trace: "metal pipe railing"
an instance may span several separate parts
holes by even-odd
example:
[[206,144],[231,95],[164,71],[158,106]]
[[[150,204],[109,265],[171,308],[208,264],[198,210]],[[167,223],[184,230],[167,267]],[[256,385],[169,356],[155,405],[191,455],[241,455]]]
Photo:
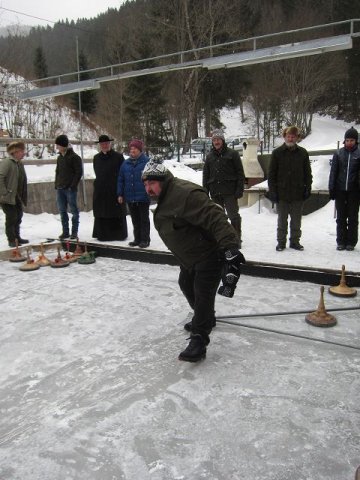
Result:
[[[355,33],[355,23],[360,21],[360,19],[350,19],[346,20],[296,29],[255,36],[244,39],[235,40],[230,42],[226,42],[218,44],[186,50],[150,57],[143,59],[136,60],[84,70],[80,73],[96,74],[94,73],[106,70],[110,70],[110,76],[114,76],[114,69],[125,67],[132,65],[137,65],[146,62],[152,62],[158,60],[162,60],[179,56],[181,62],[185,54],[197,53],[216,49],[226,47],[243,44],[249,42],[253,42],[253,50],[257,50],[257,45],[259,40],[269,39],[292,34],[296,34],[321,29],[332,28],[337,26],[349,24],[349,34],[353,36],[354,35],[360,34],[360,32]],[[75,77],[79,75],[79,71],[45,77],[40,79],[35,79],[31,80],[32,83],[43,82],[57,79],[59,86],[61,83],[61,79],[65,77]],[[29,83],[27,82],[20,82],[18,83],[11,84],[11,87],[15,87]]]

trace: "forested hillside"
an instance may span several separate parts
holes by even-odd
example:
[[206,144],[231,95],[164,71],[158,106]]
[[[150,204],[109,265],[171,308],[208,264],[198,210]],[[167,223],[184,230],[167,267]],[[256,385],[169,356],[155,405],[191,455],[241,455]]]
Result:
[[[104,83],[99,91],[82,92],[83,111],[93,120],[121,141],[136,136],[143,137],[148,145],[161,145],[173,141],[184,143],[219,126],[219,109],[225,106],[243,106],[246,101],[254,118],[254,129],[266,145],[285,123],[297,123],[307,135],[311,130],[312,113],[321,112],[351,121],[360,121],[359,79],[360,75],[360,40],[355,38],[352,50],[226,70],[206,71],[193,69]],[[29,79],[40,78],[77,71],[76,36],[80,50],[79,61],[82,70],[159,56],[266,34],[360,17],[360,3],[347,0],[305,0],[298,2],[287,0],[241,0],[230,2],[226,0],[132,0],[93,19],[58,23],[51,27],[32,28],[28,36],[12,35],[0,38],[0,65]],[[148,61],[127,68],[145,68],[167,63],[165,59]],[[208,50],[204,54],[200,51],[185,54],[185,60],[197,60],[201,55],[211,56],[213,51]],[[64,97],[59,100],[77,108],[77,95]],[[344,33],[341,25],[326,29],[326,36]],[[236,46],[215,51],[214,55],[232,52]],[[284,43],[302,40],[294,35],[284,38]],[[235,49],[249,49],[249,45],[242,44]],[[85,72],[81,78],[90,77]]]

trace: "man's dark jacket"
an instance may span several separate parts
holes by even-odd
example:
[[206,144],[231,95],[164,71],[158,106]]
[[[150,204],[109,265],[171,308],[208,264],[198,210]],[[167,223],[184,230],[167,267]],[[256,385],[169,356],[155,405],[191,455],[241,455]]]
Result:
[[288,148],[285,143],[272,151],[270,165],[268,175],[268,182],[270,198],[288,202],[304,200],[310,195],[312,180],[312,176],[309,156],[307,150],[298,145]]
[[203,171],[203,186],[210,194],[213,197],[217,195],[233,195],[237,198],[241,198],[243,196],[244,186],[244,179],[245,181],[243,166],[238,152],[225,146],[219,151],[214,148],[214,146],[206,158]]
[[71,188],[72,190],[76,190],[83,174],[81,157],[74,152],[72,148],[68,148],[64,156],[60,154],[57,159],[57,164],[55,174],[55,189],[66,188]]
[[205,259],[215,251],[224,251],[230,248],[238,248],[238,241],[235,230],[228,222],[224,211],[210,199],[202,187],[191,182],[175,178],[171,172],[167,172],[158,201],[157,207],[154,213],[154,224],[165,244],[178,260],[182,266],[189,269],[195,264]]
[[357,144],[352,150],[349,150],[342,148],[333,156],[329,178],[329,187],[330,197],[335,198],[337,191],[359,191],[360,159],[360,150]]
[[116,218],[123,215],[123,208],[117,201],[117,186],[119,171],[124,159],[122,154],[111,149],[110,151],[106,153],[100,152],[93,157],[93,165],[95,174],[93,200],[93,211],[94,217],[103,218]]

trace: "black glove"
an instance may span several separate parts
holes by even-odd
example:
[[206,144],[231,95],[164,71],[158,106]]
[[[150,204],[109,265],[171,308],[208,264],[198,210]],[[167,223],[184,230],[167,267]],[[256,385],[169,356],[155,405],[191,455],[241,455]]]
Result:
[[272,203],[278,203],[279,201],[278,194],[276,192],[272,191],[267,191],[269,192],[265,192],[264,196],[269,199]]
[[222,271],[222,285],[219,287],[218,292],[221,295],[232,299],[238,281],[240,277],[241,269],[241,264],[245,264],[245,259],[242,253],[238,249],[234,248],[234,249],[225,250],[224,255],[225,259]]
[[330,200],[335,200],[336,198],[336,191],[334,190],[329,190],[329,196]]
[[311,189],[307,187],[304,187],[303,196],[303,200],[306,200],[310,197],[311,193]]
[[243,196],[243,191],[238,191],[236,192],[235,193],[235,198],[238,199],[242,198]]

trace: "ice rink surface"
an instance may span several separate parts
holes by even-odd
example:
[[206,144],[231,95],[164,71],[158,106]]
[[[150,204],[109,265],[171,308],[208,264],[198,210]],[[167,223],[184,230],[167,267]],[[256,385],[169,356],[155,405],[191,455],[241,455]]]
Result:
[[[355,469],[360,462],[360,355],[357,349],[219,323],[213,332],[206,359],[196,365],[178,361],[177,355],[187,344],[187,335],[182,327],[190,310],[177,285],[178,268],[102,258],[92,265],[73,265],[59,269],[46,267],[34,272],[19,272],[17,263],[1,262],[0,385],[0,475],[1,480],[276,480],[353,480]],[[309,284],[242,276],[233,300],[217,296],[218,316],[301,310],[315,310],[319,302],[319,287]],[[301,315],[233,319],[245,325],[271,329],[359,347],[359,311],[335,312],[339,324],[332,328],[321,329],[309,326]],[[326,309],[359,306],[358,298],[342,299],[325,294]]]

